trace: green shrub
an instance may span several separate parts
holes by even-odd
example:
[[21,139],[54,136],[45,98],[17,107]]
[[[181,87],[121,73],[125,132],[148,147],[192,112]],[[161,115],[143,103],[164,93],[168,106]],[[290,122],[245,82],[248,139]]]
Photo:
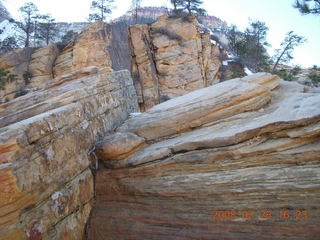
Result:
[[5,85],[8,83],[13,81],[17,79],[17,75],[13,74],[10,74],[10,72],[3,69],[0,69],[0,90],[4,90],[5,89]]
[[301,73],[302,71],[301,67],[300,66],[296,66],[289,72],[293,73],[291,74],[295,76]]
[[286,81],[296,81],[298,79],[297,76],[302,71],[300,67],[298,66],[297,66],[290,70],[288,70],[282,69],[273,71],[272,73],[277,75],[281,78]]
[[32,76],[31,72],[27,71],[25,71],[23,75],[24,80],[26,84],[29,84],[32,77]]
[[318,72],[312,71],[312,72],[308,74],[309,79],[313,82],[312,83],[316,84],[320,83],[320,73]]

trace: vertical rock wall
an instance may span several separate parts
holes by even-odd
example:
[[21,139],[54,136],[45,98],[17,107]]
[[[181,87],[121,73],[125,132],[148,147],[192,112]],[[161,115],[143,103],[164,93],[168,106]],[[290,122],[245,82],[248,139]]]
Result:
[[219,47],[211,42],[209,33],[200,33],[198,22],[195,17],[183,18],[176,18],[165,16],[161,16],[157,21],[149,25],[135,25],[130,28],[130,37],[133,53],[132,68],[132,72],[139,99],[140,106],[142,110],[146,110],[157,104],[172,98],[183,95],[197,89],[212,85],[219,81],[219,69],[221,65],[221,51]]

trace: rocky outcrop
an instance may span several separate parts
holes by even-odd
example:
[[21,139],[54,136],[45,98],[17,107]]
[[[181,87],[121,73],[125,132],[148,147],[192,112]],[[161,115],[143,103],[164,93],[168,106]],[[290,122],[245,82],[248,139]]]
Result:
[[27,89],[38,86],[47,81],[53,78],[52,70],[53,64],[57,57],[60,51],[58,48],[57,44],[49,44],[49,45],[38,49],[34,48],[26,48],[15,50],[4,55],[0,59],[0,68],[8,71],[12,74],[16,75],[16,80],[13,81],[6,84],[4,90],[0,92],[0,98],[6,98],[10,100],[24,94],[21,92],[27,92]]
[[128,32],[127,27],[124,23],[108,24],[103,22],[97,21],[82,31],[79,37],[75,41],[75,42],[67,46],[57,59],[54,66],[53,71],[55,77],[59,76],[90,66],[94,66],[106,68],[109,68],[109,71],[117,70],[130,69],[130,52],[128,42]]
[[49,44],[49,45],[38,49],[31,55],[31,59],[29,65],[29,69],[28,69],[32,77],[31,78],[29,83],[28,83],[30,87],[36,87],[44,83],[53,78],[53,75],[52,68],[55,61],[60,52],[56,44]]
[[0,240],[25,239],[72,239],[77,240],[82,239],[85,225],[90,214],[93,202],[94,192],[94,183],[91,169],[95,169],[97,165],[93,152],[94,143],[102,134],[115,129],[127,118],[129,113],[136,111],[138,107],[134,87],[128,71],[106,73],[96,67],[91,67],[57,78],[42,85],[35,91],[5,104],[0,105],[0,234]]
[[[24,92],[28,89],[36,87],[53,78],[57,78],[75,71],[91,66],[96,66],[110,72],[127,69],[131,70],[140,105],[140,110],[144,111],[164,101],[219,82],[221,75],[220,69],[224,51],[216,42],[212,41],[209,31],[203,31],[203,26],[199,25],[195,17],[178,18],[166,16],[161,16],[153,24],[145,25],[133,25],[128,32],[128,27],[125,23],[117,22],[109,24],[97,21],[83,30],[77,39],[61,50],[62,46],[53,44],[39,49],[24,49],[12,52],[0,59],[0,67],[18,75],[19,80],[7,85],[1,93],[3,103],[7,97],[9,101],[15,96],[21,96],[20,91]],[[22,76],[28,72],[29,78]]]
[[0,69],[4,69],[12,74],[16,75],[16,80],[11,82],[7,83],[4,90],[0,90],[0,102],[4,102],[4,99],[10,100],[16,97],[22,90],[26,88],[27,83],[23,76],[28,71],[29,67],[29,63],[31,59],[31,56],[36,49],[30,48],[25,48],[23,49],[18,49],[7,53],[1,56],[0,61]]
[[[19,49],[8,53],[0,58],[0,68],[4,69],[17,76],[17,80],[5,85],[5,90],[0,91],[0,97],[3,102],[10,100],[17,96],[24,95],[20,92],[25,92],[29,89],[37,87],[53,78],[58,78],[64,75],[77,71],[86,67],[96,66],[110,72],[121,70],[130,69],[130,52],[128,40],[128,31],[127,26],[123,23],[108,24],[101,22],[95,22],[83,31],[74,43],[67,45],[61,53],[61,44],[53,44],[40,48]],[[25,73],[29,74],[24,77]]]
[[197,89],[209,86],[219,81],[219,69],[221,65],[221,52],[219,47],[211,43],[209,33],[200,33],[198,22],[194,17],[177,18],[165,16],[161,16],[156,22],[148,25],[135,25],[130,28],[130,36],[133,54],[132,67],[132,72],[139,100],[141,110],[146,110],[159,103],[175,97],[180,96]]
[[158,105],[143,113],[128,120],[113,133],[107,134],[97,145],[96,153],[102,165],[96,176],[96,203],[89,222],[88,239],[126,239],[317,239],[320,234],[319,186],[320,178],[320,94],[304,93],[304,86],[291,82],[285,82],[272,75],[260,73],[243,78],[227,81],[193,92]]

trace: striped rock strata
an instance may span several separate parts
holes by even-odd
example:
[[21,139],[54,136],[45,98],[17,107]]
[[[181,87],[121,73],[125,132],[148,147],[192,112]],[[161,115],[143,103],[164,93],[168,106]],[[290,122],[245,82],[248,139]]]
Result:
[[113,133],[107,135],[97,145],[96,153],[102,163],[96,177],[96,203],[89,222],[88,239],[211,239],[319,239],[320,233],[320,95],[315,93],[305,93],[303,86],[296,83],[282,81],[277,76],[260,73],[240,79],[231,80],[170,100],[128,120]]
[[49,239],[79,240],[83,238],[85,226],[92,207],[94,195],[94,186],[93,175],[90,168],[95,168],[95,163],[91,157],[91,153],[95,142],[101,134],[114,129],[127,119],[129,113],[138,109],[134,87],[128,71],[122,71],[110,73],[104,73],[96,68],[92,67],[66,75],[42,85],[37,91],[15,99],[8,103],[0,105],[0,240],[13,240],[28,239],[32,240]]

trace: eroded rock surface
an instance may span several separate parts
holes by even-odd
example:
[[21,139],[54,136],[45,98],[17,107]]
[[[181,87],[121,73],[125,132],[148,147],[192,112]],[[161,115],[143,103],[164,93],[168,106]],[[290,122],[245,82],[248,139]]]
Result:
[[58,57],[53,68],[53,73],[55,77],[59,76],[90,66],[94,66],[108,68],[110,72],[114,70],[119,70],[130,69],[130,52],[128,40],[128,30],[126,25],[122,23],[109,24],[99,21],[97,21],[89,26],[81,32],[80,36],[76,39],[74,43],[69,44]]
[[128,27],[123,23],[115,23],[109,24],[97,21],[83,30],[78,38],[67,46],[63,46],[60,44],[50,44],[47,46],[39,48],[27,48],[15,50],[3,55],[0,59],[0,68],[4,69],[17,76],[16,80],[5,85],[5,89],[0,91],[0,103],[6,102],[14,98],[25,94],[29,91],[54,78],[60,78],[60,77],[91,66],[95,66],[99,68],[103,68],[104,72],[108,72],[122,70],[130,70],[131,66],[130,60],[131,52],[129,47],[128,32]]
[[0,88],[0,103],[11,100],[17,96],[22,89],[25,89],[27,84],[23,77],[24,73],[28,71],[29,63],[31,59],[31,55],[36,50],[32,48],[26,48],[22,49],[18,49],[7,53],[1,56],[0,61],[0,68],[10,72],[12,74],[16,75],[16,80],[12,82],[8,82],[4,87],[6,89],[2,90]]
[[107,73],[95,67],[90,67],[48,82],[42,86],[36,91],[16,99],[0,106],[0,239],[4,240],[23,239],[72,239],[77,240],[82,239],[85,225],[89,216],[93,204],[94,190],[93,176],[90,167],[95,169],[96,163],[92,154],[94,143],[102,133],[113,130],[127,118],[130,112],[137,111],[138,106],[134,87],[128,71],[123,71]]
[[134,78],[141,109],[143,111],[149,109],[155,105],[169,99],[183,95],[194,90],[209,86],[219,82],[219,69],[221,65],[221,59],[222,51],[218,46],[211,43],[210,37],[210,33],[200,33],[200,28],[196,18],[192,17],[186,18],[174,18],[166,16],[160,16],[155,23],[148,25],[135,25],[130,28],[130,38],[133,52],[132,67],[132,73]]
[[[90,219],[88,239],[227,239],[317,239],[320,235],[320,157],[320,95],[316,93],[305,93],[304,87],[296,83],[282,81],[278,77],[268,74],[260,73],[240,79],[235,79],[193,92],[158,105],[140,115],[127,120],[114,134],[108,134],[97,147],[97,152],[103,165],[96,175],[96,204]],[[235,211],[234,219],[224,219],[213,211]],[[120,147],[126,151],[117,151]]]

